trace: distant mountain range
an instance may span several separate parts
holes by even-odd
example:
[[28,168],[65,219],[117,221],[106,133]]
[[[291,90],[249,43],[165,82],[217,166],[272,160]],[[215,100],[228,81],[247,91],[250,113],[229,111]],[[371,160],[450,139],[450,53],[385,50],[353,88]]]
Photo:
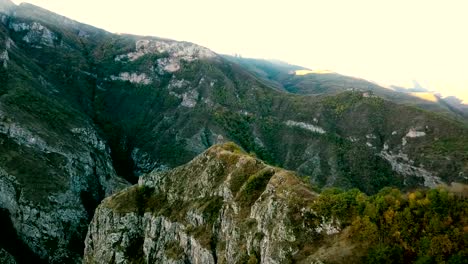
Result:
[[225,56],[226,58],[239,64],[245,67],[263,79],[268,80],[269,84],[277,88],[277,89],[299,94],[316,95],[330,95],[349,90],[371,91],[376,95],[396,103],[415,106],[432,111],[450,115],[461,120],[468,121],[468,105],[464,104],[462,100],[453,96],[444,98],[437,93],[428,90],[422,87],[416,80],[413,88],[406,88],[392,85],[387,88],[363,79],[343,75],[329,71],[316,71],[302,67],[278,61],[274,61],[259,59],[243,58],[239,56]]

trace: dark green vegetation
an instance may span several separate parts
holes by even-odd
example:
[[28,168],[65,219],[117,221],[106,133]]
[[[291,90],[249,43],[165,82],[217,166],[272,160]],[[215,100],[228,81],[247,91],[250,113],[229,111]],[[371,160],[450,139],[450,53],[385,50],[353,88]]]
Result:
[[[402,193],[397,189],[385,188],[372,196],[368,196],[357,190],[343,191],[336,189],[325,189],[310,208],[320,216],[339,218],[343,227],[348,229],[348,239],[356,244],[356,255],[362,255],[365,263],[465,263],[468,258],[467,248],[468,244],[468,202],[465,194],[456,194],[442,188],[429,190],[418,190],[408,193]],[[321,221],[310,213],[306,221]]]
[[241,190],[236,196],[240,205],[244,207],[246,206],[250,207],[259,197],[264,191],[266,186],[270,179],[275,173],[274,169],[270,168],[265,168],[259,171],[252,175],[247,175],[248,177],[244,184],[246,185]]

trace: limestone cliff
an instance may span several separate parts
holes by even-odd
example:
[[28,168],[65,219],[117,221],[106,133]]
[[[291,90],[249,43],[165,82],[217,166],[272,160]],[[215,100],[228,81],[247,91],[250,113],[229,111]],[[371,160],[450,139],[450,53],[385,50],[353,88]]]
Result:
[[[112,165],[108,150],[91,127],[73,128],[66,133],[56,136],[53,129],[44,127],[36,118],[36,128],[21,122],[17,123],[19,117],[0,106],[0,203],[1,207],[0,216],[4,228],[0,243],[11,252],[22,254],[15,241],[26,244],[31,251],[29,254],[36,256],[51,263],[70,262],[80,262],[80,243],[87,229],[88,219],[92,216],[94,208],[105,195],[111,194],[114,190],[125,186],[125,182],[119,179],[116,175]],[[7,235],[9,227],[17,231],[18,241],[15,234]]]
[[310,256],[314,252],[307,250],[304,241],[312,241],[317,234],[333,235],[340,232],[339,222],[326,219],[316,226],[309,224],[304,217],[307,206],[317,195],[311,188],[291,172],[267,165],[243,152],[236,146],[230,143],[212,147],[186,165],[164,172],[153,172],[142,177],[138,184],[105,199],[98,208],[89,229],[86,241],[84,263],[286,263],[291,260],[311,262],[319,259]]
[[[0,222],[2,228],[0,239],[0,263],[8,263],[14,260],[19,263],[81,263],[84,238],[95,208],[105,196],[125,187],[127,183],[116,175],[112,162],[110,149],[99,130],[90,117],[80,113],[75,105],[63,99],[63,90],[70,85],[61,85],[53,81],[43,68],[36,65],[25,52],[45,48],[55,49],[61,45],[60,35],[48,25],[36,18],[40,9],[31,8],[26,5],[16,6],[9,1],[2,0],[0,4]],[[54,64],[48,61],[47,68]]]

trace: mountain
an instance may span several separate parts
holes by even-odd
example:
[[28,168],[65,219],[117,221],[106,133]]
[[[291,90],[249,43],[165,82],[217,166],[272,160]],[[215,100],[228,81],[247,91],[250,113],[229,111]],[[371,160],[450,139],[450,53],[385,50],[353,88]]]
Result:
[[245,69],[253,73],[260,78],[270,86],[276,88],[276,89],[285,91],[286,90],[284,86],[281,82],[281,80],[285,79],[294,72],[302,70],[310,70],[301,66],[293,65],[279,61],[260,59],[246,58],[239,56],[235,56],[223,55],[224,58],[228,60],[236,63],[240,65]]
[[[155,172],[142,176],[138,184],[105,199],[96,211],[87,236],[84,263],[404,263],[435,259],[439,262],[460,263],[467,253],[460,229],[467,217],[467,201],[443,189],[411,193],[407,196],[394,189],[387,189],[370,198],[358,191],[340,192],[332,190],[319,194],[292,172],[270,166],[250,156],[232,143],[212,147],[187,164],[166,172]],[[435,219],[442,216],[451,217],[451,224],[445,225]],[[431,227],[427,219],[433,219]],[[416,232],[424,227],[425,232]],[[424,200],[430,201],[423,205]]]
[[[468,183],[468,126],[454,117],[395,102],[358,89],[313,95],[295,94],[284,90],[271,79],[196,44],[153,37],[114,34],[80,23],[29,4],[14,6],[3,0],[0,19],[0,219],[7,235],[0,237],[0,252],[6,252],[21,262],[77,263],[81,261],[87,227],[102,199],[138,181],[141,175],[165,171],[185,164],[213,145],[233,140],[244,150],[271,165],[294,171],[319,188],[326,187],[357,188],[368,194],[376,194],[382,187],[392,186],[405,190],[454,182]],[[297,67],[280,64],[280,72]]]
[[467,118],[468,116],[468,104],[461,99],[454,96],[450,96],[442,98],[443,101],[453,107],[459,111],[461,111]]
[[[189,163],[170,171],[150,173],[140,178],[139,184],[106,199],[98,209],[87,236],[84,262],[89,263],[133,262],[162,263],[217,263],[244,263],[254,256],[253,251],[274,262],[284,262],[294,249],[286,249],[294,240],[294,230],[285,223],[290,221],[289,211],[291,207],[300,207],[300,203],[294,204],[294,197],[306,201],[317,196],[307,185],[290,172],[270,166],[248,155],[232,143],[212,147]],[[132,230],[130,232],[120,231],[124,229]],[[300,208],[294,208],[299,212]]]
[[444,97],[440,94],[429,90],[423,87],[417,82],[413,80],[414,84],[414,88],[406,88],[393,85],[389,87],[396,91],[404,93],[427,101],[433,103],[427,105],[427,109],[434,110],[434,105],[436,104],[443,107],[447,110],[449,110],[452,116],[456,116],[461,117],[464,121],[468,120],[468,105],[466,104],[460,99],[454,96],[450,96]]
[[[43,26],[32,12],[46,12],[30,5],[22,5],[14,8],[16,16],[0,14],[0,55],[0,96],[0,223],[2,223],[2,234],[0,238],[0,247],[14,256],[19,263],[40,263],[44,261],[52,263],[75,263],[81,261],[84,237],[95,208],[104,197],[129,184],[116,174],[113,166],[109,148],[90,116],[72,105],[62,91],[68,86],[56,81],[75,82],[78,87],[84,81],[76,80],[67,80],[63,74],[52,75],[51,72],[62,70],[66,72],[66,59],[54,53],[55,48],[63,42],[59,41],[58,34]],[[38,57],[48,60],[46,68],[40,66],[37,62]],[[70,47],[63,44],[63,56]]]
[[443,114],[464,122],[468,122],[468,116],[465,109],[457,104],[443,99],[439,96],[428,91],[415,81],[414,88],[408,89],[397,86],[390,86],[390,88],[386,88],[369,81],[362,79],[343,75],[329,71],[324,71],[312,70],[298,66],[261,59],[253,59],[230,56],[223,56],[229,60],[237,63],[248,69],[267,83],[281,90],[296,94],[313,95],[333,95],[351,90],[367,92],[395,103],[409,106],[413,106],[427,110]]

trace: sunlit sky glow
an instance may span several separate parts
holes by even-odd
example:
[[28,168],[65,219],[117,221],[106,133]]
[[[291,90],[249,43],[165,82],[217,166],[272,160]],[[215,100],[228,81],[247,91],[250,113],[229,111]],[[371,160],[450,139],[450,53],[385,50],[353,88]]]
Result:
[[386,1],[364,0],[320,0],[238,0],[234,1],[218,0],[169,0],[161,1],[149,0],[115,1],[95,0],[30,0],[26,1],[79,21],[114,32],[157,36],[193,42],[207,47],[219,53],[230,54],[236,53],[246,57],[277,59],[315,69],[327,69],[344,74],[360,77],[384,84],[393,84],[412,87],[412,80],[417,80],[423,87],[441,92],[445,95],[455,95],[468,101],[468,1],[464,0],[396,0]]

